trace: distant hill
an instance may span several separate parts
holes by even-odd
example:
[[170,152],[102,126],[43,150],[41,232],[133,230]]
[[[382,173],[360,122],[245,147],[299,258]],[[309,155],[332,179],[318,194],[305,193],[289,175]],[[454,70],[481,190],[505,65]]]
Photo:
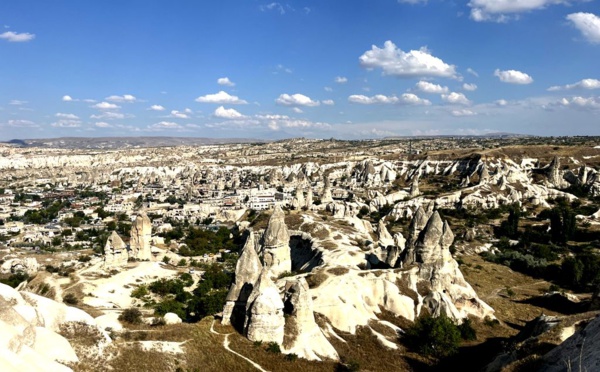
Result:
[[63,137],[59,138],[37,139],[13,139],[5,143],[25,147],[65,148],[78,149],[111,149],[161,147],[178,146],[186,145],[188,146],[224,144],[237,143],[262,143],[269,142],[265,140],[242,138],[203,138],[181,137],[98,137],[94,138],[88,137]]
[[507,138],[530,137],[535,137],[527,134],[521,134],[505,132],[492,132],[479,135],[454,134],[442,135],[426,135],[404,136],[395,136],[385,137],[384,139],[390,140],[391,139],[398,139],[421,138],[497,138]]

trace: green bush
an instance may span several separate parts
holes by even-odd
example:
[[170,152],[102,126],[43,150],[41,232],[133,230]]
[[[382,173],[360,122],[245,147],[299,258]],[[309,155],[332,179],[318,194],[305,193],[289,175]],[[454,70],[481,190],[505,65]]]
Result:
[[70,305],[75,305],[78,303],[78,299],[76,297],[73,293],[67,293],[63,298],[63,302]]
[[132,324],[140,324],[142,321],[142,315],[139,309],[135,308],[125,309],[119,316],[117,320]]
[[404,338],[408,346],[420,353],[425,355],[429,355],[440,358],[455,354],[458,350],[458,346],[461,338],[461,334],[457,326],[447,316],[443,315],[439,317],[424,316],[419,318],[411,327],[407,329]]
[[142,285],[137,288],[134,289],[131,293],[131,297],[140,299],[141,298],[149,294],[147,287],[144,285]]
[[269,342],[269,344],[267,346],[266,351],[273,353],[281,353],[280,345],[278,343],[274,342]]
[[462,339],[465,340],[471,341],[476,339],[476,332],[472,325],[472,321],[468,318],[464,318],[463,323],[458,326],[459,331]]

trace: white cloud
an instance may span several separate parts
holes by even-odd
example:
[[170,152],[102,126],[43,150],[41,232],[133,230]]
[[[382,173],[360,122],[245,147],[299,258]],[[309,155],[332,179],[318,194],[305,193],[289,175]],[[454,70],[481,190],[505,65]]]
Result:
[[362,66],[369,69],[378,68],[382,69],[384,75],[389,75],[401,77],[420,77],[429,76],[457,78],[457,76],[454,65],[449,65],[440,59],[434,56],[424,47],[419,50],[412,50],[409,52],[405,52],[400,49],[392,42],[388,40],[384,44],[383,49],[373,45],[371,50],[367,51],[359,57],[359,61]]
[[17,100],[10,100],[9,102],[9,106],[10,105],[20,106],[28,103],[27,101]]
[[148,126],[149,129],[154,130],[176,129],[178,129],[182,128],[179,124],[172,122],[164,121],[162,121]]
[[321,103],[318,101],[314,101],[309,97],[302,94],[295,94],[291,95],[287,94],[281,94],[275,101],[278,105],[287,106],[301,106],[310,107],[317,106]]
[[343,84],[347,82],[349,80],[346,77],[338,76],[334,79],[335,82],[339,84]]
[[303,112],[303,110],[297,107],[293,107],[292,110],[293,111],[298,114],[304,113]]
[[433,94],[438,94],[447,93],[448,91],[448,87],[443,86],[435,84],[425,81],[419,81],[415,86],[416,90],[421,92]]
[[596,89],[600,89],[600,80],[596,79],[584,79],[573,84],[569,84],[562,86],[555,86],[548,88],[548,91],[571,90],[572,89],[586,89],[591,90]]
[[404,3],[413,5],[423,3],[423,4],[427,3],[428,0],[398,0],[398,3]]
[[469,67],[466,71],[470,74],[476,77],[479,77],[479,75],[476,71]]
[[126,94],[122,96],[117,95],[113,95],[105,98],[107,101],[116,102],[130,102],[128,103],[136,102],[137,98],[135,96],[128,94]]
[[72,97],[68,95],[64,95],[62,98],[62,101],[69,102],[73,101],[73,98]]
[[112,127],[112,125],[108,123],[104,122],[96,122],[95,125],[97,127],[103,128]]
[[188,119],[189,117],[186,113],[176,110],[172,110],[170,114],[170,117],[174,118],[183,119]]
[[278,130],[283,127],[284,128],[320,128],[322,129],[331,127],[326,123],[318,122],[314,122],[307,120],[297,119],[284,115],[257,115],[256,118],[267,125],[268,128],[272,130]]
[[102,102],[101,103],[97,103],[97,104],[92,106],[92,107],[97,109],[104,110],[117,109],[121,107],[117,105],[112,103],[106,102]]
[[585,97],[578,96],[574,97],[568,98],[563,98],[557,103],[560,105],[577,109],[596,110],[600,109],[600,97]]
[[90,118],[95,119],[106,119],[110,120],[119,119],[123,119],[127,117],[133,117],[133,115],[126,115],[122,113],[114,112],[104,112],[100,114],[94,114],[90,116]]
[[196,98],[195,102],[205,103],[228,104],[247,104],[247,101],[239,99],[237,96],[233,96],[223,91],[219,91],[218,93],[214,94],[209,94]]
[[58,113],[54,115],[57,117],[63,119],[78,120],[79,118],[78,116],[73,114]]
[[276,11],[283,15],[284,14],[286,13],[286,7],[285,7],[281,4],[277,2],[273,2],[268,4],[259,6],[259,9],[264,12],[265,11]]
[[7,124],[10,126],[15,127],[38,127],[38,125],[32,121],[28,120],[18,119],[16,120],[8,120]]
[[332,92],[334,90],[330,87],[326,86],[325,88],[324,86],[324,90],[328,92]]
[[496,69],[493,75],[497,77],[504,83],[517,84],[523,85],[532,83],[533,81],[532,77],[525,73],[519,71],[513,70],[507,70],[503,71]]
[[154,105],[150,106],[149,110],[156,111],[163,111],[166,109],[163,106],[159,105]]
[[463,93],[452,92],[449,94],[442,94],[441,96],[442,100],[448,103],[453,104],[470,105],[471,103]]
[[293,72],[293,70],[281,64],[278,64],[276,67],[276,72],[275,70],[274,74],[278,74],[280,72],[286,72],[284,73],[292,74]]
[[507,106],[509,102],[504,99],[500,99],[495,101],[495,104],[499,106]]
[[219,85],[232,87],[235,86],[235,82],[234,84],[228,77],[218,78],[217,82]]
[[329,99],[325,100],[324,100],[321,102],[325,105],[330,105],[328,106],[335,105],[335,102],[333,100]]
[[82,122],[78,120],[74,120],[62,119],[55,122],[51,123],[51,126],[56,127],[69,128],[73,128],[80,127]]
[[574,26],[578,29],[589,42],[595,44],[600,43],[600,18],[594,14],[590,13],[577,12],[579,13],[573,13],[566,16],[566,19],[572,22]]
[[464,83],[462,87],[463,87],[464,90],[469,91],[474,91],[478,88],[476,84],[472,84]]
[[35,38],[35,34],[27,33],[16,33],[11,31],[7,31],[1,34],[0,35],[0,39],[2,39],[6,40],[10,42],[27,42],[32,40]]
[[225,109],[222,105],[215,110],[213,115],[216,117],[220,118],[229,119],[239,119],[244,117],[244,115],[243,115],[234,109]]
[[454,116],[458,117],[473,116],[477,115],[477,113],[467,109],[462,109],[460,110],[452,110],[451,113]]
[[428,100],[420,98],[414,94],[410,93],[404,93],[399,97],[395,96],[375,95],[370,97],[362,95],[352,95],[348,97],[348,101],[353,103],[369,105],[372,104],[389,104],[412,105],[429,105],[432,103]]
[[568,4],[568,1],[564,0],[471,0],[468,4],[471,10],[470,18],[478,22],[487,21],[504,22],[514,18],[518,17],[518,14],[528,12],[545,8],[549,5],[560,4]]

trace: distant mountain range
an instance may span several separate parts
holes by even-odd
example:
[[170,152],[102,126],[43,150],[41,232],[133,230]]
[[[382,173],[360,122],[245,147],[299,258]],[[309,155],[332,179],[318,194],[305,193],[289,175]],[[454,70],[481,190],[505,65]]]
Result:
[[15,139],[5,142],[6,143],[23,147],[67,148],[78,149],[110,149],[162,147],[189,145],[209,145],[239,143],[265,143],[270,141],[257,139],[239,138],[203,138],[181,137],[99,137],[95,138],[87,137],[63,137],[59,138],[37,139]]

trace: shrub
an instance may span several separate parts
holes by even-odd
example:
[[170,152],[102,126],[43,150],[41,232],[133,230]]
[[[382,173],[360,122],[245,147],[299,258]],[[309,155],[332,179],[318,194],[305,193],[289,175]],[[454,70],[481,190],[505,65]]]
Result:
[[6,279],[0,279],[0,283],[1,283],[5,284],[14,288],[16,288],[21,282],[26,281],[29,279],[29,275],[23,272],[18,272],[16,273],[11,275]]
[[468,318],[464,318],[463,323],[458,326],[459,331],[462,339],[465,340],[471,341],[476,339],[476,332],[472,325],[472,321]]
[[280,345],[278,343],[274,342],[269,342],[266,349],[267,352],[276,353],[281,353]]
[[162,260],[163,263],[168,264],[169,264],[170,260],[168,256],[164,256]]
[[130,308],[125,310],[119,315],[118,320],[132,324],[140,324],[142,321],[142,315],[139,309],[134,308]]
[[140,299],[141,298],[149,294],[147,287],[144,285],[142,285],[137,288],[134,289],[131,293],[131,297]]
[[288,353],[285,357],[286,360],[289,361],[293,362],[297,360],[298,359],[298,355],[293,353],[289,354]]
[[413,326],[407,329],[404,337],[408,346],[423,354],[440,358],[455,354],[458,350],[458,346],[461,336],[459,329],[447,316],[443,315],[439,317],[424,316],[418,319]]
[[73,293],[67,293],[63,298],[63,302],[70,305],[75,305],[78,303],[78,299],[76,297]]
[[186,259],[182,258],[178,263],[177,265],[178,267],[182,267],[187,265],[187,263]]

